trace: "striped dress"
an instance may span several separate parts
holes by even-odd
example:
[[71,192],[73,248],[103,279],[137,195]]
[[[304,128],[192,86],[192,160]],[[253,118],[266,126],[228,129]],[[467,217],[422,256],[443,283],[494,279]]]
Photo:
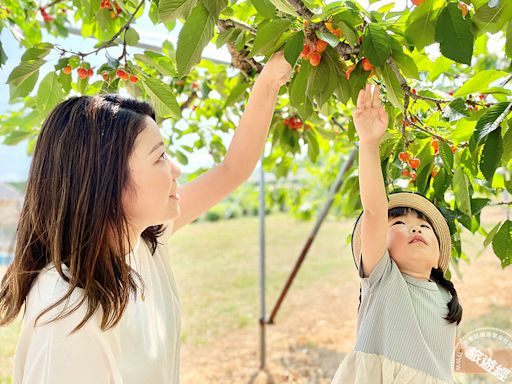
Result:
[[372,271],[369,277],[364,277],[361,266],[359,272],[362,287],[361,304],[358,315],[357,338],[354,350],[345,356],[333,379],[332,384],[350,384],[355,383],[370,384],[440,384],[453,383],[454,350],[457,327],[455,323],[450,323],[444,319],[448,312],[447,304],[451,299],[451,294],[435,282],[418,279],[400,272],[386,249],[385,255]]

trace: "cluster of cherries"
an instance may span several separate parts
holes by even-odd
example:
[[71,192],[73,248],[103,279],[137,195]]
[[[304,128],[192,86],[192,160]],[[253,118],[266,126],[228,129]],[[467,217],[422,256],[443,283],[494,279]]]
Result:
[[[127,73],[124,69],[118,69],[116,72],[116,76],[122,80],[128,80],[132,83],[138,83],[138,78],[136,75]],[[80,67],[77,70],[78,78],[85,79],[94,75],[94,71],[90,68]],[[72,71],[72,67],[70,65],[66,65],[62,70],[63,74],[70,75]],[[106,70],[102,72],[102,77],[104,81],[109,81],[109,74]]]
[[300,130],[303,126],[305,130],[308,130],[312,127],[308,124],[304,124],[302,120],[300,118],[296,117],[289,117],[284,120],[284,124],[290,129],[293,130]]
[[110,14],[112,18],[116,18],[118,15],[122,13],[123,12],[115,0],[114,2],[114,8],[116,9],[115,13],[112,9],[112,5],[110,4],[110,0],[102,0],[100,7],[102,9],[107,9],[111,10]]
[[[411,177],[411,182],[415,182],[417,177],[416,170],[420,167],[421,163],[420,159],[416,158],[412,158],[408,152],[403,151],[399,153],[399,158],[403,163],[407,163],[411,170],[404,168],[401,173],[401,177]],[[434,155],[439,155],[439,140],[436,138],[432,138],[432,146],[434,150]],[[435,178],[439,171],[439,169],[436,165],[431,172],[432,178]],[[457,148],[453,143],[450,147],[453,153],[457,152]]]

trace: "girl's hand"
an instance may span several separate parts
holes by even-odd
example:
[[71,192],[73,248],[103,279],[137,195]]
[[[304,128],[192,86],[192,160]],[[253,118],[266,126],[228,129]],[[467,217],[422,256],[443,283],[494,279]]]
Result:
[[360,143],[370,144],[374,144],[378,145],[387,128],[388,122],[388,115],[380,102],[379,95],[380,90],[378,85],[375,86],[372,96],[371,85],[367,84],[359,93],[357,101],[357,106],[353,116],[355,127],[360,139]]
[[274,53],[265,65],[263,70],[260,76],[265,78],[269,80],[278,87],[280,87],[285,84],[289,79],[292,72],[292,68],[285,58],[283,51],[279,51]]

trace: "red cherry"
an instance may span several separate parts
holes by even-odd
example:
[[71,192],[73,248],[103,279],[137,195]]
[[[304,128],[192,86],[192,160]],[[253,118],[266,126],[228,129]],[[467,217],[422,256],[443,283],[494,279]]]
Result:
[[116,72],[116,74],[120,79],[124,80],[128,79],[129,75],[122,69],[118,69]]
[[402,169],[401,176],[404,177],[409,177],[410,175],[410,171],[408,169],[404,169],[403,171]]
[[102,77],[104,81],[108,81],[108,73],[107,71],[103,71],[102,73]]
[[137,83],[138,79],[139,78],[135,75],[131,75],[129,78],[130,82],[133,83]]
[[94,73],[92,69],[88,69],[87,71],[87,75],[88,77],[92,77]]
[[412,3],[417,6],[420,5],[426,1],[424,0],[412,0]]
[[374,67],[367,58],[363,58],[362,61],[362,66],[364,71],[368,71],[368,72],[373,70],[374,68]]
[[351,73],[352,73],[355,68],[355,65],[350,65],[347,69],[345,73],[345,76],[348,81],[350,78]]
[[304,44],[303,50],[300,55],[300,56],[304,58],[308,58],[311,52],[311,48],[310,48],[309,44]]
[[450,148],[451,148],[453,154],[454,153],[457,151],[457,148],[453,143]]
[[81,67],[77,69],[78,76],[82,79],[86,79],[88,76],[88,70],[86,68],[82,67]]
[[319,65],[321,60],[321,56],[320,53],[316,52],[311,53],[310,58],[310,62],[312,66],[317,66]]
[[328,43],[322,40],[316,40],[315,45],[315,50],[320,53],[324,52],[327,49]]
[[406,152],[400,152],[399,154],[399,158],[402,162],[406,162],[410,160],[410,154]]
[[71,74],[72,70],[72,68],[68,65],[66,65],[62,70],[63,73],[67,75]]
[[414,158],[408,161],[409,166],[413,169],[418,169],[421,163],[420,159]]

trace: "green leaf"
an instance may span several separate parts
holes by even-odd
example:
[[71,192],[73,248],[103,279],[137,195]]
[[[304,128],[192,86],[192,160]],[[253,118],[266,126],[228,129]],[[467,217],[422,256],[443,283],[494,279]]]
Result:
[[485,178],[491,184],[496,170],[500,163],[503,152],[503,140],[501,134],[501,129],[499,128],[494,131],[488,135],[486,142],[483,148],[481,157],[480,162],[480,169]]
[[31,131],[21,130],[15,130],[17,131],[13,131],[9,132],[6,136],[4,136],[3,144],[8,145],[14,145],[33,136],[35,132]]
[[168,117],[172,117],[178,120],[181,116],[181,112],[180,107],[169,85],[168,85],[157,79],[144,76],[141,80],[143,86],[151,101],[151,103],[155,110],[157,115],[163,118]]
[[59,83],[58,78],[55,72],[49,72],[41,82],[38,89],[36,99],[37,106],[39,111],[41,115],[46,115],[63,99],[64,95],[61,84]]
[[296,17],[298,16],[295,10],[290,4],[287,0],[269,0],[278,10],[282,12],[290,15]]
[[487,235],[487,236],[484,242],[484,246],[486,247],[490,244],[499,228],[500,228],[501,224],[502,223],[498,222]]
[[156,52],[148,51],[144,51],[144,54],[134,54],[134,59],[151,67],[152,67],[165,76],[175,77],[177,75],[175,67],[170,58],[166,56]]
[[385,66],[382,70],[383,79],[386,86],[387,96],[389,100],[395,107],[399,108],[403,108],[404,102],[404,93],[395,74],[389,67],[390,66]]
[[340,21],[335,24],[341,28],[343,35],[346,39],[348,43],[351,47],[353,47],[358,44],[358,39],[357,35],[351,27],[344,22]]
[[501,261],[502,268],[504,268],[512,263],[512,220],[506,220],[495,235],[492,242],[492,246],[495,253]]
[[503,137],[503,149],[502,162],[505,164],[512,159],[512,128],[509,127]]
[[169,22],[178,18],[187,16],[195,5],[198,0],[160,0],[158,7],[158,16],[161,22]]
[[284,46],[284,52],[285,58],[292,67],[294,66],[303,48],[304,44],[304,35],[303,31],[299,31],[292,36]]
[[127,29],[124,34],[124,39],[127,45],[134,46],[135,46],[138,44],[139,40],[139,35],[136,31],[136,30],[130,27],[130,28]]
[[435,30],[436,20],[439,12],[436,8],[438,2],[433,0],[427,0],[422,5],[415,7],[407,19],[405,33],[407,40],[411,41],[418,50],[421,50],[425,47],[435,42]]
[[503,77],[508,75],[508,73],[503,71],[495,70],[484,70],[478,72],[471,78],[464,83],[462,87],[455,92],[454,97],[461,97],[466,96],[473,93],[479,93],[486,90],[488,88],[489,84]]
[[464,64],[471,65],[471,60],[473,53],[474,37],[471,31],[471,20],[469,16],[463,18],[457,3],[449,3],[442,11],[436,23],[435,37],[436,41],[440,43],[440,50],[443,55],[453,60]]
[[26,50],[22,57],[21,56],[21,61],[25,61],[32,60],[42,59],[46,56],[47,56],[53,46],[52,44],[46,43],[40,43],[42,44],[37,44],[37,45]]
[[177,64],[179,76],[183,76],[189,72],[193,66],[200,62],[203,49],[209,43],[213,36],[214,32],[214,19],[209,14],[203,3],[198,3],[186,20],[179,34],[176,55]]
[[274,46],[280,38],[285,31],[290,27],[291,21],[284,19],[276,19],[264,24],[260,29],[259,27],[256,36],[254,40],[253,47],[250,53],[249,57],[260,54],[264,55],[268,53]]
[[317,29],[316,34],[319,39],[324,41],[328,43],[331,47],[335,47],[340,43],[340,39],[335,35],[329,32],[330,31],[325,32],[318,30]]
[[290,104],[298,111],[304,121],[311,115],[313,111],[313,107],[312,100],[309,93],[308,86],[308,81],[309,73],[312,67],[308,62],[303,62],[300,69],[299,73],[295,76],[291,86],[290,92]]
[[496,6],[490,7],[490,1],[477,8],[474,16],[473,21],[477,28],[479,33],[487,32],[496,33],[500,31],[506,23],[512,19],[512,2],[505,0],[500,0]]
[[225,102],[224,107],[227,107],[231,105],[240,99],[245,93],[249,84],[245,82],[243,77],[239,77],[239,79],[237,85],[230,91],[228,96]]
[[471,208],[469,192],[469,182],[467,177],[462,168],[463,167],[456,167],[454,171],[453,188],[455,196],[455,201],[457,206],[460,210],[462,212],[469,217],[472,216],[471,212]]
[[22,62],[16,67],[12,71],[9,76],[6,83],[15,86],[19,86],[23,84],[28,78],[39,70],[40,66],[41,66],[47,61],[40,59],[35,60],[29,60]]
[[0,42],[0,69],[7,60],[7,56],[3,48],[1,41]]
[[508,114],[510,111],[511,103],[507,102],[498,103],[487,110],[485,112],[480,118],[477,122],[472,138],[477,146],[482,139],[492,132],[498,128],[498,125],[494,123],[504,114]]
[[21,62],[10,74],[7,80],[7,84],[11,85],[11,99],[27,96],[33,89],[37,81],[39,73],[39,68],[47,61],[40,59],[35,60],[29,60]]
[[276,15],[276,7],[268,0],[251,0],[251,2],[259,14],[268,19],[273,19]]
[[443,162],[443,166],[449,174],[453,168],[453,164],[454,160],[453,157],[453,153],[450,147],[447,143],[443,141],[439,141],[439,154]]
[[446,168],[441,168],[436,176],[433,180],[433,181],[432,185],[435,192],[435,196],[439,198],[444,200],[444,194],[450,185],[452,180],[451,175],[451,171],[450,171],[449,175],[445,169]]
[[223,9],[227,6],[228,2],[228,0],[201,0],[203,4],[206,8],[211,17],[212,17],[216,22],[218,18]]
[[449,103],[443,110],[443,118],[448,120],[450,122],[462,119],[469,116],[469,110],[467,107],[463,98],[456,98]]
[[512,58],[512,19],[507,26],[506,35],[506,40],[505,49],[506,55],[510,58]]
[[394,60],[402,71],[406,77],[410,78],[419,79],[419,73],[417,65],[412,57],[402,52],[398,53],[393,52],[392,56]]
[[367,57],[373,65],[384,68],[387,57],[391,54],[391,39],[383,27],[374,23],[372,23],[367,25],[364,32],[363,39],[364,43],[362,49],[363,56]]

